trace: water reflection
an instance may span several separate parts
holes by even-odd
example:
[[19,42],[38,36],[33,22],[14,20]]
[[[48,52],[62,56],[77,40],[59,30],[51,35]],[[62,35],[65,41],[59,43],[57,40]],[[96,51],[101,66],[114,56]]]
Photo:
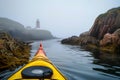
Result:
[[93,68],[93,70],[105,73],[110,74],[117,76],[120,76],[120,55],[116,54],[112,54],[104,53],[96,52],[98,53],[94,53],[92,54],[95,59],[93,60],[93,64],[99,65],[103,67],[99,68]]
[[[61,44],[60,43],[58,40],[50,40],[46,41],[42,41],[44,49],[48,57],[55,65],[68,79],[69,80],[120,80],[119,75],[120,77],[120,59],[119,57],[115,57],[115,55],[112,55],[106,54],[106,57],[105,54],[97,52],[96,53],[92,53],[83,49],[82,49],[78,46],[65,45]],[[18,70],[17,68],[15,71],[5,71],[0,73],[0,80],[7,80],[8,77],[14,73],[14,72]],[[33,43],[32,42],[31,59],[36,52],[39,46],[40,42],[41,41],[37,41]]]

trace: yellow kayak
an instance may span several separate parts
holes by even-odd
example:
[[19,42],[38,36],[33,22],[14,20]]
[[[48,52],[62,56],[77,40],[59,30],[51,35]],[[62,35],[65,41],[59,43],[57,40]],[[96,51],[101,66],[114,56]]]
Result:
[[28,61],[30,62],[24,66],[19,70],[8,78],[8,80],[67,80],[65,76],[57,69],[47,57],[43,49],[42,44],[40,44],[40,47],[32,60]]

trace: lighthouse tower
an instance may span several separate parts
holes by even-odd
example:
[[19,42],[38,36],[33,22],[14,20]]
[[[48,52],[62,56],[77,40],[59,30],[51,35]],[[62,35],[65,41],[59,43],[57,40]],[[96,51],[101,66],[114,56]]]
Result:
[[37,29],[40,28],[40,23],[38,18],[36,22],[36,27]]

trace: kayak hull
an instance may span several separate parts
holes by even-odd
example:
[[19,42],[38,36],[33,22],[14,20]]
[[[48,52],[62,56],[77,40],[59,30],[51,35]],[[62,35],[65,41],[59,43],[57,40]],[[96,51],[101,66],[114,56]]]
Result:
[[46,56],[45,52],[44,52],[42,47],[40,47],[33,59],[30,61],[29,62],[29,63],[24,66],[19,70],[8,78],[8,80],[41,80],[39,79],[35,78],[37,79],[31,79],[33,78],[29,79],[24,79],[21,73],[22,73],[23,70],[29,67],[36,66],[42,66],[50,68],[53,72],[51,78],[49,79],[43,79],[46,80],[53,80],[51,79],[56,80],[67,80],[65,76],[64,78],[64,75],[58,70],[54,64],[52,64],[52,63]]

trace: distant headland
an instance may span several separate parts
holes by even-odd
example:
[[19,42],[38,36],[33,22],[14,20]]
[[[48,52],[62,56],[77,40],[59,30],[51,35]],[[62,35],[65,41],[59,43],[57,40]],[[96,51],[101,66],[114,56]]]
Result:
[[0,30],[6,31],[8,33],[15,38],[21,40],[26,41],[41,40],[51,39],[55,38],[51,33],[50,31],[41,29],[40,26],[40,22],[37,18],[36,25],[34,28],[32,28],[29,26],[28,25],[25,29],[24,25],[21,24],[15,21],[11,20],[7,18],[0,18]]
[[36,27],[34,28],[26,28],[21,24],[15,21],[5,18],[0,18],[0,72],[8,69],[14,70],[17,67],[26,63],[28,63],[28,62],[30,55],[30,51],[31,47],[28,42],[27,44],[25,41],[29,41],[40,40],[52,39],[56,37],[53,37],[51,33],[49,31],[40,29],[40,23],[38,19],[36,22]]

